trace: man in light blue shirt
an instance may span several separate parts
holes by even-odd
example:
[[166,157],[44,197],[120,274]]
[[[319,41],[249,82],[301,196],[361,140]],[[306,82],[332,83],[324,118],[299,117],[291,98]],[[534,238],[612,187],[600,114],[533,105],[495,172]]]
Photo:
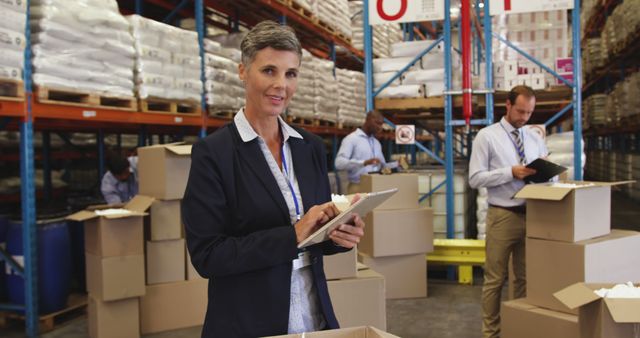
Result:
[[535,107],[536,100],[534,91],[526,86],[516,86],[509,93],[506,105],[506,114],[500,121],[480,130],[474,141],[469,167],[469,183],[472,188],[487,187],[489,207],[486,219],[486,255],[484,271],[484,283],[482,295],[483,321],[483,338],[495,338],[500,336],[500,304],[503,284],[507,276],[509,257],[513,257],[515,299],[526,296],[525,252],[525,200],[511,198],[525,185],[524,178],[536,172],[525,166],[538,158],[548,156],[547,149],[541,137],[533,131],[523,127],[529,120]]
[[126,157],[119,155],[114,155],[109,158],[107,163],[108,171],[102,178],[101,187],[102,194],[107,204],[118,204],[127,202],[135,196],[138,192],[137,165],[137,156]]
[[384,121],[382,114],[375,110],[368,113],[365,122],[362,127],[357,129],[344,138],[341,145],[335,160],[335,166],[337,170],[347,170],[348,174],[349,184],[347,190],[348,194],[362,192],[360,185],[360,175],[378,171],[386,164],[380,143],[375,137],[382,129],[382,125]]

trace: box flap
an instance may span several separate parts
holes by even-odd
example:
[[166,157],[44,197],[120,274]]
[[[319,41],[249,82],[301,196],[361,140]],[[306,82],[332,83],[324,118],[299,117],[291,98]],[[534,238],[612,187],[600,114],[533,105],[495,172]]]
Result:
[[634,298],[605,298],[604,301],[606,305],[610,312],[613,319],[616,323],[640,323],[640,299]]
[[371,326],[367,327],[367,338],[399,338],[399,337],[390,333],[383,331]]
[[515,194],[514,198],[527,199],[537,199],[559,201],[561,200],[573,190],[573,188],[565,187],[552,187],[546,183],[544,184],[530,184],[526,185],[519,191]]
[[166,149],[171,152],[177,155],[190,155],[191,151],[192,145],[169,145],[171,146],[166,146]]
[[570,309],[575,309],[579,307],[600,299],[600,297],[595,293],[593,289],[587,286],[583,283],[576,283],[564,289],[553,294],[557,299]]
[[120,208],[124,207],[125,203],[116,203],[114,204],[101,204],[88,206],[88,207],[85,209],[90,211],[99,210],[113,208]]
[[86,210],[82,210],[82,211],[77,212],[66,217],[67,220],[78,221],[76,222],[81,222],[98,217],[98,216],[95,212]]
[[124,208],[133,212],[144,213],[152,204],[155,199],[152,197],[141,195],[135,195],[124,207]]
[[117,219],[121,218],[134,217],[138,216],[139,217],[148,215],[147,213],[141,212],[131,211],[131,213],[124,214],[108,215],[101,216],[107,219]]

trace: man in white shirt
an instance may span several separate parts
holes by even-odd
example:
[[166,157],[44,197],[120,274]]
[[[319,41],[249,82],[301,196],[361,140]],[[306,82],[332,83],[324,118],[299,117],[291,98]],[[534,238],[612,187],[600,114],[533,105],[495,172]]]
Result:
[[376,138],[376,134],[382,130],[382,125],[384,121],[383,115],[379,112],[374,110],[368,113],[365,122],[362,127],[357,129],[344,138],[341,145],[335,160],[335,166],[337,170],[347,170],[348,174],[349,184],[347,190],[348,194],[362,192],[360,186],[360,176],[367,173],[379,171],[386,162],[382,150],[380,142]]
[[533,169],[526,168],[527,164],[541,157],[546,157],[548,153],[544,142],[540,136],[527,128],[523,128],[534,111],[536,100],[534,91],[526,86],[515,86],[509,93],[506,105],[506,114],[500,121],[480,130],[475,139],[473,145],[469,168],[469,183],[472,188],[487,187],[489,207],[487,214],[486,256],[482,297],[483,321],[483,337],[490,338],[500,337],[500,304],[503,284],[507,276],[509,257],[513,258],[515,298],[520,298],[526,296],[525,253],[525,200],[515,199],[511,197],[525,185],[524,178],[535,173]]
[[101,192],[107,204],[118,204],[127,202],[133,198],[138,192],[137,164],[138,158],[135,156],[125,157],[114,153],[109,156],[107,164],[108,170],[103,177],[101,183]]

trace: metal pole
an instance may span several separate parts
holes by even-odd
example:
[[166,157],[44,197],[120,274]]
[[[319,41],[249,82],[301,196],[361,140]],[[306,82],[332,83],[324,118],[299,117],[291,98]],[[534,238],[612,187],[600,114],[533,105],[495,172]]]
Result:
[[471,79],[471,43],[470,4],[470,0],[461,0],[461,25],[462,61],[462,80],[463,102],[463,115],[468,127],[472,114],[472,96],[471,92],[472,88]]
[[206,80],[205,71],[205,62],[204,39],[205,35],[204,14],[204,9],[203,0],[195,0],[194,4],[195,8],[196,29],[198,34],[199,54],[200,55],[201,79],[202,86],[201,91],[201,100],[202,122],[199,134],[200,139],[207,136],[208,113],[206,103],[206,95],[205,84]]
[[135,13],[138,15],[142,15],[143,11],[143,0],[135,0]]
[[43,167],[44,195],[46,200],[50,202],[52,195],[52,191],[51,168],[51,151],[50,132],[44,131],[43,133],[42,131],[43,147],[42,159]]
[[[447,238],[454,238],[454,206],[453,183],[453,132],[451,124],[452,116],[452,98],[450,94],[445,94],[445,160],[446,184]],[[443,31],[444,31],[445,53],[445,90],[450,91],[451,89],[452,76],[451,51],[452,47],[451,42],[451,33],[450,0],[444,0],[445,16]]]
[[21,188],[22,224],[22,239],[24,259],[25,303],[25,323],[27,336],[36,337],[39,331],[38,308],[38,276],[36,206],[35,172],[34,159],[33,134],[32,95],[32,81],[30,13],[31,0],[26,0],[27,9],[26,13],[25,35],[24,66],[23,79],[26,96],[26,116],[20,123],[20,172],[22,181]]
[[373,68],[372,61],[373,57],[372,42],[372,30],[369,24],[369,17],[368,4],[369,0],[363,0],[363,21],[364,43],[364,63],[365,77],[366,111],[368,112],[374,109],[373,90]]
[[105,153],[104,138],[104,134],[102,129],[99,129],[96,137],[97,137],[98,159],[98,182],[102,182],[101,181],[105,173]]
[[572,39],[573,49],[572,53],[574,69],[573,70],[573,108],[574,150],[574,179],[579,181],[583,179],[582,170],[582,95],[581,97],[582,81],[581,48],[580,43],[581,39],[580,34],[581,30],[580,23],[580,0],[574,0],[574,7],[572,11]]
[[[492,30],[490,13],[489,9],[490,5],[490,0],[484,0],[484,15],[483,19],[484,25],[485,57],[485,79],[486,89],[493,89],[493,75],[492,52]],[[493,97],[494,99],[492,91],[485,94],[486,110],[486,116],[487,124],[493,123],[494,116]]]

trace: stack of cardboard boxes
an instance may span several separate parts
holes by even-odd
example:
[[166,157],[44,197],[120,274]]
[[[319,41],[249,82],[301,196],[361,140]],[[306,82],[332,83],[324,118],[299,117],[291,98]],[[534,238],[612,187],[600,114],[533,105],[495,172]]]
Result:
[[146,253],[146,293],[140,300],[140,333],[147,334],[194,326],[203,325],[207,302],[207,280],[203,279],[197,274],[192,266],[186,250],[180,208],[181,200],[185,190],[191,162],[190,157],[191,145],[170,144],[138,148],[139,160],[138,164],[140,193],[154,198],[150,211],[150,217],[145,227]]
[[[640,256],[636,254],[640,243],[640,233],[632,231],[610,230],[611,185],[616,183],[569,182],[561,185],[526,185],[515,197],[527,199],[527,209],[526,224],[527,228],[526,253],[527,298],[502,303],[502,336],[506,338],[551,337],[588,337],[587,332],[580,332],[580,326],[595,319],[590,315],[578,316],[578,309],[567,307],[567,300],[561,301],[553,294],[577,283],[623,283],[629,281],[640,281]],[[609,334],[609,338],[618,336]]]
[[123,207],[124,211],[118,212],[105,211],[110,206],[98,206],[70,215],[69,219],[85,223],[86,284],[89,295],[88,306],[88,326],[89,336],[93,338],[110,337],[139,337],[139,297],[145,295],[143,232],[143,218],[153,199],[142,196],[137,196]]
[[359,260],[367,266],[383,275],[386,280],[386,299],[409,298],[427,297],[426,261],[426,253],[433,251],[433,211],[429,208],[419,208],[417,196],[418,192],[418,176],[414,174],[395,174],[393,175],[364,175],[361,179],[364,191],[371,192],[398,188],[398,192],[365,217],[365,235],[358,246],[359,252]]

